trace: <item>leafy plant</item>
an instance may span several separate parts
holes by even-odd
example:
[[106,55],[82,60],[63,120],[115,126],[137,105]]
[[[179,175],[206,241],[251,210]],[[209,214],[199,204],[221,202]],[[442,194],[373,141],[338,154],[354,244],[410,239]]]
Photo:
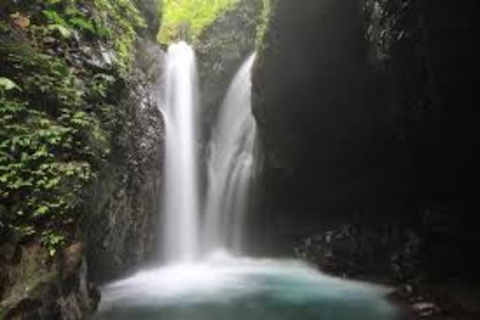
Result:
[[47,248],[50,255],[50,256],[54,256],[57,251],[57,248],[60,247],[65,244],[66,240],[66,238],[62,235],[55,232],[51,230],[47,230],[42,233],[42,244]]
[[71,30],[61,25],[55,24],[48,26],[49,31],[50,30],[53,31],[57,31],[61,34],[63,38],[70,38],[72,34]]
[[4,91],[7,91],[15,89],[21,90],[16,83],[9,79],[8,78],[0,77],[0,93],[4,94]]
[[[116,83],[126,81],[133,54],[137,28],[142,28],[143,22],[132,0],[47,0],[37,1],[13,2],[0,17],[0,231],[1,235],[18,239],[27,238],[38,239],[54,255],[57,249],[67,242],[72,225],[77,221],[85,187],[94,179],[110,150],[110,135],[116,114],[112,105],[115,100],[113,89]],[[88,53],[83,47],[95,48],[99,45],[116,53],[116,58],[108,69],[101,70],[90,64]]]
[[199,0],[166,0],[164,4],[162,26],[158,37],[160,42],[166,44],[182,38],[185,40],[195,41],[207,27],[209,27],[221,14],[230,9],[239,1],[237,0],[217,0],[213,1]]

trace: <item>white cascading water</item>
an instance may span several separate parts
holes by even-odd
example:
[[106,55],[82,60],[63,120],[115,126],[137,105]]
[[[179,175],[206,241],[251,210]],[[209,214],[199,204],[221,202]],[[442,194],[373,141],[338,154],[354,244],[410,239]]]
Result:
[[245,218],[250,196],[252,176],[254,172],[256,140],[256,124],[251,111],[251,69],[255,58],[253,54],[243,65],[235,77],[228,91],[219,113],[218,119],[214,127],[210,144],[210,156],[208,164],[208,173],[209,181],[206,203],[203,239],[205,248],[209,251],[221,248],[226,248],[239,252],[242,246],[242,234],[244,234]]
[[165,257],[169,262],[191,261],[198,255],[199,232],[199,203],[198,180],[198,167],[196,151],[197,125],[197,104],[198,98],[196,61],[195,54],[192,48],[183,42],[169,46],[166,62],[165,89],[166,106],[164,112],[166,123],[165,173],[164,196],[163,246]]
[[[167,107],[165,111],[167,130],[165,174],[165,217],[164,229],[167,257],[171,264],[138,273],[124,280],[117,281],[102,288],[102,300],[94,320],[210,320],[214,319],[251,320],[279,319],[286,320],[350,320],[354,319],[371,320],[396,320],[395,309],[382,297],[389,291],[382,287],[328,277],[300,261],[275,260],[235,257],[221,251],[202,257],[197,256],[197,246],[199,242],[197,172],[195,149],[196,117],[196,91],[195,58],[192,49],[183,42],[169,47],[166,75]],[[240,238],[241,233],[248,233],[241,228],[249,193],[251,176],[254,168],[255,126],[250,111],[250,69],[254,59],[252,56],[242,68],[233,83],[225,100],[213,135],[210,163],[210,185],[207,203],[207,240],[212,248],[228,244],[226,237]]]

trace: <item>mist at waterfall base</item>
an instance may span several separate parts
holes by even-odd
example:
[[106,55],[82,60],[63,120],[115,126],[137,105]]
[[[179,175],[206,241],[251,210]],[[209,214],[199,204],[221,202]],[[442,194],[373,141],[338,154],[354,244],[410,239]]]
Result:
[[158,269],[144,271],[130,278],[108,286],[104,289],[99,319],[172,320],[238,320],[242,319],[255,320],[281,319],[288,320],[382,320],[391,319],[394,315],[392,308],[381,296],[385,292],[383,288],[337,279],[323,275],[299,262],[267,260],[232,257],[224,253],[217,253],[197,263],[175,265]]
[[167,134],[165,168],[164,229],[165,258],[169,261],[166,265],[142,271],[129,278],[105,286],[102,290],[102,299],[96,319],[175,320],[217,320],[264,319],[380,320],[395,319],[395,309],[383,297],[388,291],[383,287],[329,277],[301,262],[290,260],[255,259],[231,255],[220,247],[240,250],[243,235],[249,235],[243,223],[248,205],[255,167],[256,147],[256,132],[255,123],[250,111],[250,72],[255,56],[248,59],[235,77],[223,103],[213,130],[208,167],[209,184],[202,224],[197,178],[196,133],[197,86],[194,51],[185,43],[171,45],[168,52],[166,74],[166,106],[163,111],[167,121]]

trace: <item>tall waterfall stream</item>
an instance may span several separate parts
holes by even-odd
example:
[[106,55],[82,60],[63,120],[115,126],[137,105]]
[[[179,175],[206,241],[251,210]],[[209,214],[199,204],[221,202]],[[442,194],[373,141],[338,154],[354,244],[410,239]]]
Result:
[[298,320],[386,320],[395,318],[396,310],[383,298],[388,290],[383,287],[329,277],[298,261],[249,258],[231,255],[228,250],[241,252],[242,238],[249,235],[243,222],[248,211],[256,153],[256,126],[250,110],[250,72],[254,59],[254,55],[246,61],[234,79],[219,113],[210,144],[207,199],[203,215],[200,206],[196,147],[198,132],[198,95],[194,53],[192,48],[183,42],[171,46],[168,52],[166,74],[166,105],[163,111],[166,119],[167,131],[165,170],[165,188],[162,232],[166,264],[137,273],[131,277],[105,286],[102,291],[102,301],[96,319],[234,320],[238,319],[261,320],[273,319]]
[[172,261],[191,261],[198,255],[199,224],[199,212],[198,171],[197,156],[195,150],[198,119],[197,115],[198,93],[195,54],[190,46],[185,43],[180,43],[171,46],[168,51],[166,62],[165,88],[166,106],[164,112],[166,123],[166,131],[165,168],[164,172],[165,180],[163,235],[164,250],[166,259]]

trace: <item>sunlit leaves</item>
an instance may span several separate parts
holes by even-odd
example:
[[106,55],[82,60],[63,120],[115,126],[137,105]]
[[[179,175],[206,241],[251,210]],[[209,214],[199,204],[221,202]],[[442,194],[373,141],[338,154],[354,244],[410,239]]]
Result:
[[0,77],[0,92],[5,91],[16,89],[20,90],[20,88],[16,83],[9,79],[8,78]]
[[46,247],[48,248],[49,254],[50,256],[54,256],[56,252],[56,249],[64,244],[66,240],[65,236],[59,234],[53,230],[46,230],[41,233],[42,244]]
[[200,36],[203,31],[215,21],[217,17],[234,5],[239,0],[217,0],[213,1],[201,0],[166,0],[164,5],[162,27],[159,36],[159,41],[166,44],[179,39],[188,40],[193,41]]
[[72,34],[71,30],[66,27],[65,27],[61,25],[55,24],[49,26],[48,29],[52,31],[56,31],[64,38],[70,38]]

